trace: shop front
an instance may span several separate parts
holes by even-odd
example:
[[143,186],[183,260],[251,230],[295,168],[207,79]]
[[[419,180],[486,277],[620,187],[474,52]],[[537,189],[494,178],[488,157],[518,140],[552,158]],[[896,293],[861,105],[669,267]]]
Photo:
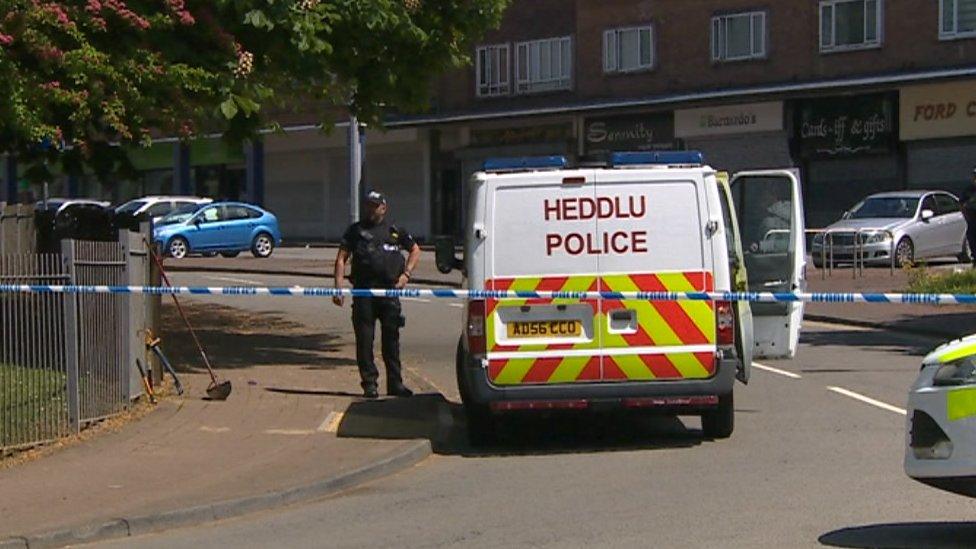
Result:
[[683,141],[685,149],[702,151],[706,163],[717,169],[733,172],[749,169],[778,168],[791,167],[795,164],[790,154],[789,139],[784,122],[784,103],[780,101],[686,109],[675,111],[675,136]]
[[[269,136],[264,141],[264,195],[266,207],[277,215],[284,239],[294,241],[337,241],[350,222],[349,161],[345,128],[338,128],[327,134],[315,128]],[[362,176],[362,189],[378,188],[389,196],[392,220],[420,239],[428,239],[430,234],[430,177],[427,132],[416,128],[385,131],[366,130]]]
[[976,80],[963,81],[905,87],[900,90],[899,134],[906,150],[907,183],[910,188],[926,188],[946,190],[958,194],[972,178],[972,171],[976,166]]
[[590,159],[597,160],[605,158],[609,153],[623,151],[671,150],[680,148],[679,143],[675,138],[675,125],[673,112],[640,113],[587,118],[583,121],[583,130],[580,136],[580,148],[583,156]]
[[820,98],[797,101],[795,108],[795,136],[797,148],[803,162],[804,186],[807,225],[812,228],[823,227],[839,219],[843,212],[871,193],[905,188],[897,150],[896,111],[897,95],[883,93],[867,95]]

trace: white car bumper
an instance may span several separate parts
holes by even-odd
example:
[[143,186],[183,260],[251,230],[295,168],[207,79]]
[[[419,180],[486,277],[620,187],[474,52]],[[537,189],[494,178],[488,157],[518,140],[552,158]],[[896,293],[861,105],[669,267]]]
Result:
[[941,489],[969,496],[976,497],[976,384],[943,386],[936,385],[933,378],[943,364],[929,364],[924,367],[909,394],[908,406],[905,456],[904,467],[909,477]]

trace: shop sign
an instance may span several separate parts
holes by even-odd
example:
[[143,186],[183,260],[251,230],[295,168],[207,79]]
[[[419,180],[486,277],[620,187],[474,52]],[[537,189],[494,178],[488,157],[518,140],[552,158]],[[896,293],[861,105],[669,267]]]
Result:
[[675,112],[675,133],[677,137],[682,138],[762,132],[782,131],[783,127],[783,102],[769,102],[679,110]]
[[674,119],[671,112],[640,115],[632,115],[587,119],[584,125],[583,143],[585,154],[595,154],[613,151],[646,150],[668,150],[676,148],[674,136]]
[[976,135],[976,81],[966,81],[948,83],[907,87],[900,90],[900,136],[902,140],[955,137]]
[[805,156],[840,157],[862,154],[887,152],[891,150],[895,135],[894,103],[890,95],[878,94],[862,96],[816,99],[802,102],[798,111],[799,120],[797,125],[802,151]]
[[512,128],[488,129],[473,129],[470,133],[470,145],[476,147],[501,146],[508,146],[535,143],[550,143],[570,141],[575,140],[571,123],[565,123]]

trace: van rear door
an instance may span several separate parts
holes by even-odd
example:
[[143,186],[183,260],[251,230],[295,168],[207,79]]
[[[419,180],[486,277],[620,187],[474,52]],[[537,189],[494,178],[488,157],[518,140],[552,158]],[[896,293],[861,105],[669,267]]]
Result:
[[[597,211],[593,170],[561,170],[505,175],[491,178],[488,193],[488,260],[485,287],[493,290],[598,291],[597,257],[594,253]],[[486,341],[489,380],[495,385],[508,386],[586,382],[599,381],[601,373],[596,300],[548,299],[524,299],[520,300],[486,300]]]
[[[740,226],[749,292],[796,292],[805,290],[804,266],[805,258],[804,220],[799,176],[795,170],[761,170],[736,173],[730,183],[737,217]],[[755,357],[790,358],[796,354],[804,306],[802,302],[783,302],[779,303],[752,303]]]
[[[596,226],[596,239],[600,242],[599,265],[602,291],[616,292],[637,291],[712,291],[714,286],[710,245],[706,247],[706,227],[709,214],[703,191],[701,170],[670,169],[623,169],[598,172],[597,200],[601,207]],[[603,356],[603,382],[621,382],[710,378],[715,372],[716,334],[714,304],[707,301],[608,300],[601,301],[600,325]]]

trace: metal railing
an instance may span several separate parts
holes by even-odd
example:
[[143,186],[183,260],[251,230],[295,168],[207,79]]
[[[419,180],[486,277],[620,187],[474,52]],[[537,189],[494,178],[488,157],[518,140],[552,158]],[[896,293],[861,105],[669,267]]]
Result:
[[[2,295],[0,299],[0,449],[13,449],[55,439],[70,432],[68,396],[68,362],[66,336],[70,331],[72,322],[66,314],[66,304],[75,300],[70,296],[46,295]],[[0,256],[0,283],[40,283],[45,284],[71,281],[58,254],[12,254]]]
[[[141,339],[152,320],[147,297],[104,294],[2,294],[0,298],[0,453],[35,445],[77,432],[87,424],[118,414],[128,408],[132,399],[141,394],[140,378],[132,374],[137,357],[149,365]],[[123,231],[118,242],[61,241],[61,254],[30,254],[0,255],[0,284],[75,284],[107,286],[149,282],[147,259],[140,234]]]
[[863,275],[866,260],[865,251],[866,242],[864,235],[869,234],[873,235],[880,233],[886,235],[889,247],[888,259],[890,276],[894,276],[896,261],[896,248],[893,232],[887,229],[866,227],[855,229],[806,229],[806,234],[822,235],[820,247],[821,271],[821,278],[824,279],[828,276],[833,276],[833,270],[837,263],[834,252],[835,248],[834,235],[852,235],[850,244],[845,243],[839,245],[851,248],[852,279]]

